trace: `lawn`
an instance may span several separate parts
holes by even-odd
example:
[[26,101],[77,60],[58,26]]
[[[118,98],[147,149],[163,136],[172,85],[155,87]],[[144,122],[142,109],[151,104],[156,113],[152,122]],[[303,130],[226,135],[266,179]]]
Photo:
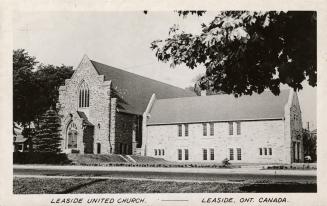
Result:
[[316,192],[317,190],[316,184],[298,184],[294,183],[258,184],[229,183],[201,182],[184,182],[162,181],[136,180],[112,179],[81,179],[41,178],[24,178],[14,177],[13,192],[15,194],[55,194],[80,193],[78,194],[87,193],[229,193],[252,192]]

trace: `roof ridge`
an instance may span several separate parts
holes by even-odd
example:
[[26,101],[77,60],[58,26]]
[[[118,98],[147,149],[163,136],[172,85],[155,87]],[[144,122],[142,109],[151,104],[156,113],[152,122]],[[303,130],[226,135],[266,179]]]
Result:
[[147,77],[137,74],[132,72],[117,68],[118,67],[114,67],[100,62],[93,60],[90,59],[91,62],[95,68],[96,69],[97,69],[95,65],[94,66],[93,62],[104,65],[113,69],[114,69],[124,72],[134,75],[139,76],[139,77],[147,79],[153,81],[163,84],[167,85],[168,86],[174,87],[182,90],[189,91],[185,89],[174,85],[170,84],[157,80]]
[[[197,98],[201,97],[202,98],[207,98],[221,96],[231,96],[234,94],[215,94],[211,95],[207,95],[203,96],[199,95],[193,96],[181,97],[173,98],[169,98],[157,99],[158,101],[161,100],[165,100],[182,99]],[[261,95],[265,93],[271,92],[269,93],[273,94],[272,92],[267,90],[268,91],[265,91],[259,94],[257,93],[253,93],[253,95]],[[247,97],[251,97],[252,95],[243,95],[236,98]],[[283,91],[290,91],[290,89],[280,89],[280,94]],[[278,97],[280,95],[274,95]]]

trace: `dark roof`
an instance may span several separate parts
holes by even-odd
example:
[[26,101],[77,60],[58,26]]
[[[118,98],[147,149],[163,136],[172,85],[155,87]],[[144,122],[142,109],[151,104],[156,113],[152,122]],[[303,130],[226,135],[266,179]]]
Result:
[[[118,107],[119,111],[142,115],[145,110],[153,93],[155,93],[157,98],[161,99],[168,98],[184,97],[191,96],[195,96],[195,94],[190,91],[148,78],[116,68],[107,65],[91,60],[92,63],[99,75],[104,75],[104,80],[112,80],[112,87],[118,94],[121,99]],[[119,103],[119,97],[118,100]]]
[[203,96],[168,99],[160,99],[155,101],[150,113],[150,117],[147,125],[160,124],[167,124],[186,123],[199,122],[222,121],[245,120],[270,119],[279,119],[284,117],[284,107],[288,101],[290,90],[282,90],[279,96],[275,96],[270,92],[263,92],[261,95],[255,94],[251,96],[243,96],[236,98],[231,95],[221,95]]
[[83,119],[83,124],[87,125],[88,126],[95,126],[90,122],[89,122],[87,117],[85,113],[81,111],[77,111],[77,112],[79,116],[79,117]]

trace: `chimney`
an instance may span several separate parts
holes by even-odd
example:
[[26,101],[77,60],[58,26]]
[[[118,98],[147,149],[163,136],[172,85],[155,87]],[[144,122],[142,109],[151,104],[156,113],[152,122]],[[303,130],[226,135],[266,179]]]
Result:
[[201,90],[200,96],[206,96],[207,94],[206,90]]

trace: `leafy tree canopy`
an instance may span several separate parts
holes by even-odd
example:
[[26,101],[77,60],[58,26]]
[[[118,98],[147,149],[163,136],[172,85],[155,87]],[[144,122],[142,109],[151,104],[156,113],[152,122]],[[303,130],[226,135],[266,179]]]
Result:
[[63,85],[65,80],[71,77],[73,70],[71,66],[64,66],[66,65],[57,66],[40,64],[37,62],[35,57],[29,55],[28,52],[23,49],[13,50],[13,104],[14,122],[18,123],[26,127],[32,122],[38,122],[38,117],[51,107],[55,108],[58,98],[58,90],[59,86]]
[[[316,21],[316,12],[304,11],[300,11],[279,12],[273,11],[261,12],[239,11],[225,11],[218,13],[216,17],[208,24],[202,24],[202,30],[200,34],[193,34],[182,31],[175,25],[170,28],[168,38],[164,40],[156,40],[151,43],[151,47],[155,52],[156,57],[161,61],[170,63],[171,68],[177,65],[183,64],[192,69],[202,65],[206,67],[206,73],[199,79],[199,85],[203,89],[237,95],[250,95],[254,92],[261,93],[266,89],[270,89],[276,96],[280,93],[280,84],[286,84],[295,90],[303,89],[301,83],[306,80],[312,86],[316,86],[317,82]],[[189,14],[203,15],[204,11],[178,11],[178,14],[185,17]]]

